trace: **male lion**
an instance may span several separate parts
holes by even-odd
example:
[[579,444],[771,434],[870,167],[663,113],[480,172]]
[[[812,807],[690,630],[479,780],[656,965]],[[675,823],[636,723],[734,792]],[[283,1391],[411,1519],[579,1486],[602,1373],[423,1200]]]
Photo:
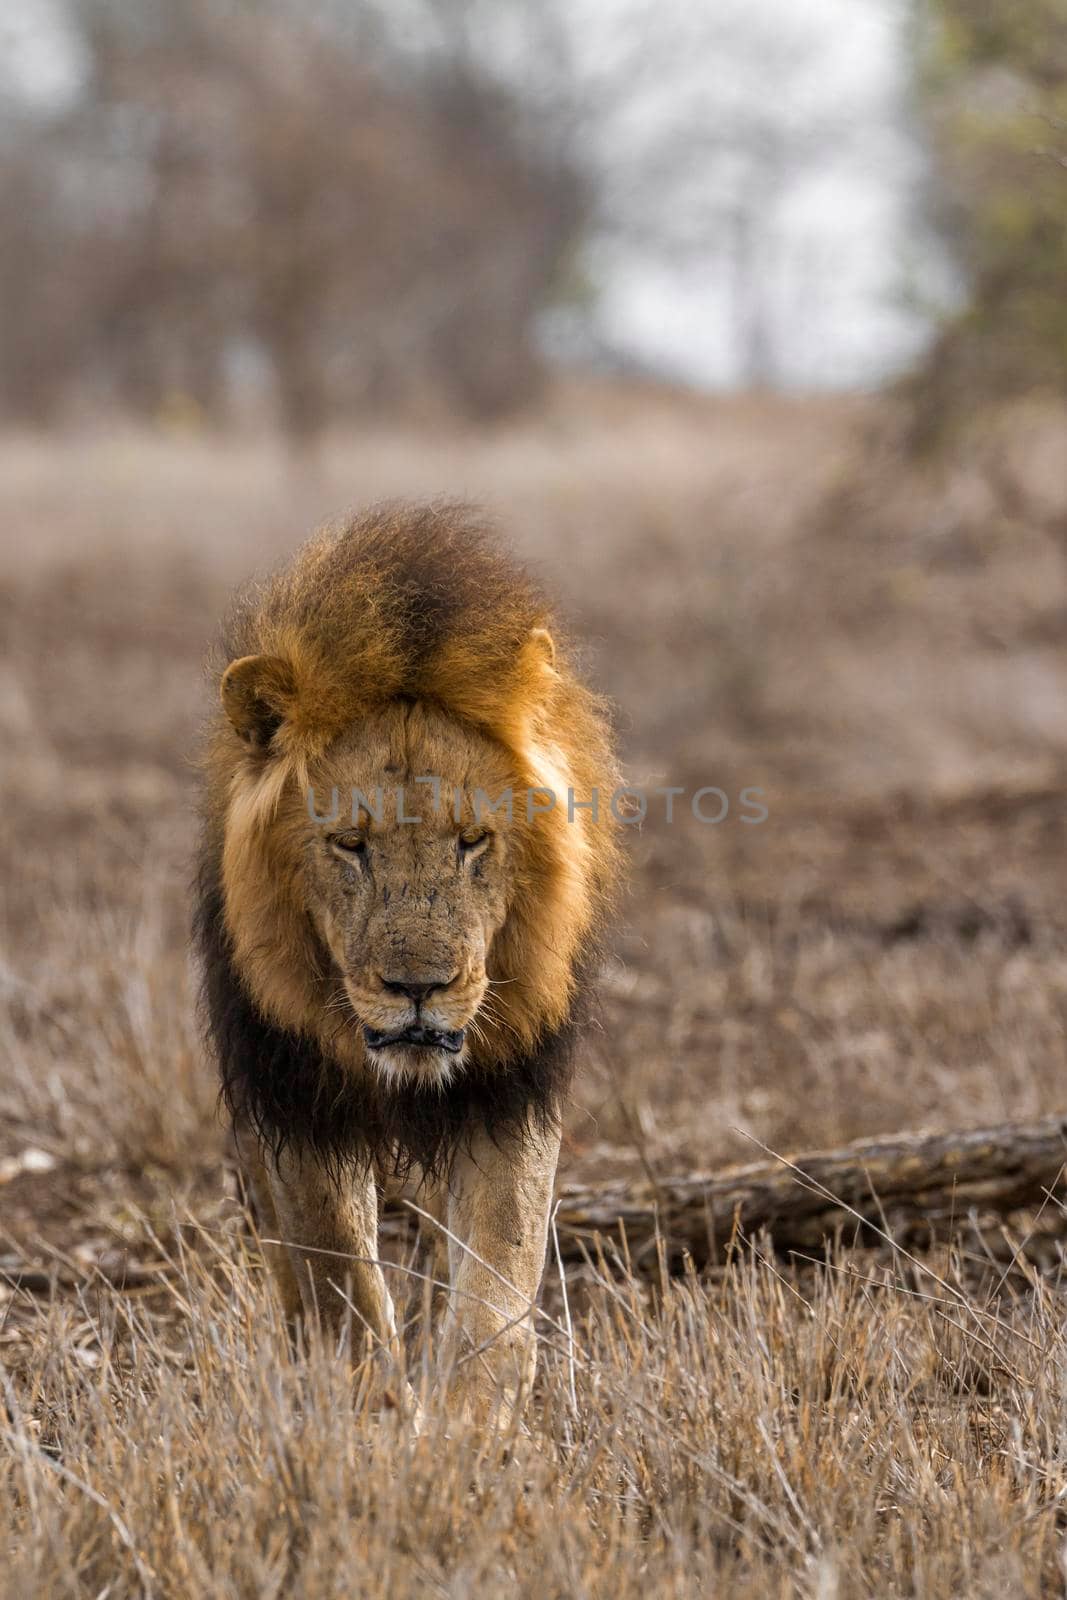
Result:
[[459,1406],[475,1419],[510,1416],[528,1391],[536,1359],[531,1313],[543,1266],[563,1098],[617,868],[613,805],[615,773],[605,709],[577,680],[551,635],[541,595],[468,513],[458,508],[395,507],[372,512],[306,545],[289,569],[237,601],[226,635],[220,706],[206,756],[206,814],[197,923],[209,1027],[240,1155],[264,1235],[286,1242],[267,1249],[286,1309],[340,1325],[351,1308],[377,1342],[396,1340],[392,1303],[377,1256],[377,1174],[414,1171],[427,1185],[426,1211],[441,1219],[450,1284],[444,1356]]

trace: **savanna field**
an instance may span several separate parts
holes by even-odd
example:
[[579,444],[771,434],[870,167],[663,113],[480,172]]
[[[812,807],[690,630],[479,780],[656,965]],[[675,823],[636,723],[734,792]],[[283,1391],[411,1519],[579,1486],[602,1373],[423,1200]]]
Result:
[[[388,1374],[290,1345],[240,1207],[199,1027],[187,935],[194,840],[197,730],[208,700],[201,662],[233,584],[283,558],[316,524],[383,497],[466,497],[487,505],[561,602],[596,684],[615,701],[626,769],[633,784],[721,788],[732,807],[715,827],[655,805],[630,838],[631,884],[569,1117],[560,1177],[589,1184],[700,1171],[904,1129],[963,1129],[1066,1112],[1067,510],[1063,415],[1034,409],[1002,415],[933,463],[905,459],[885,400],[695,399],[662,391],[573,385],[535,418],[488,430],[422,435],[393,428],[336,434],[302,457],[271,439],[134,431],[0,437],[0,719],[3,894],[0,934],[0,1592],[14,1596],[576,1596],[1049,1597],[1067,1586],[1067,1308],[1061,1199],[999,1224],[977,1216],[922,1246],[838,1237],[819,1260],[774,1256],[765,1241],[740,1239],[729,1267],[672,1278],[593,1251],[563,1286],[549,1252],[538,1384],[524,1430],[503,1453],[430,1406],[419,1438],[390,1403]],[[424,1287],[407,1241],[389,1237],[414,1383],[422,1381]],[[742,824],[741,789],[762,788],[767,822]]]

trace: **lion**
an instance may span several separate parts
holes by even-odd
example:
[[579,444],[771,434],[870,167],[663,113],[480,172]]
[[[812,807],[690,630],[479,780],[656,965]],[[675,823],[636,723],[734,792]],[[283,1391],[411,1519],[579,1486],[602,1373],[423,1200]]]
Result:
[[447,1288],[442,1364],[449,1397],[471,1419],[507,1419],[522,1409],[535,1372],[534,1309],[543,1269],[565,1098],[619,879],[614,757],[607,705],[581,682],[539,588],[471,509],[454,506],[395,506],[376,509],[310,541],[283,572],[235,601],[218,659],[219,709],[210,727],[204,763],[204,825],[196,922],[207,1025],[248,1189],[288,1318],[314,1318],[336,1332],[352,1317],[372,1342],[396,1350],[397,1322],[376,1246],[380,1184],[395,1174],[416,1179],[438,1231],[437,1260]]

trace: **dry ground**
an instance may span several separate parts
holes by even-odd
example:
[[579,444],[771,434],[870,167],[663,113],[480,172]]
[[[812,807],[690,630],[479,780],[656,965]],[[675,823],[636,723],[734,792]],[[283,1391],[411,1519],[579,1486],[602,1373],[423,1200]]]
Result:
[[[567,1132],[568,1175],[706,1167],[755,1155],[751,1140],[791,1150],[899,1128],[967,1126],[1067,1109],[1064,800],[1067,754],[1064,419],[1019,415],[960,449],[951,472],[902,468],[881,402],[732,402],[572,389],[541,419],[488,434],[417,438],[386,430],[330,440],[313,460],[295,462],[271,442],[132,435],[0,440],[0,747],[3,751],[0,1069],[0,1252],[20,1285],[0,1292],[7,1420],[0,1438],[0,1591],[15,1595],[581,1595],[1044,1596],[1064,1589],[1067,1381],[1058,1226],[1004,1271],[1026,1218],[1002,1238],[974,1228],[918,1266],[896,1251],[840,1253],[823,1269],[747,1251],[715,1279],[649,1285],[592,1267],[572,1283],[573,1343],[557,1284],[546,1301],[542,1377],[526,1435],[504,1462],[435,1413],[418,1441],[384,1402],[380,1372],[347,1373],[321,1349],[293,1360],[231,1194],[211,1074],[198,1041],[185,939],[201,655],[232,583],[279,558],[319,519],[385,495],[462,494],[489,503],[557,592],[589,647],[590,671],[618,703],[628,769],[636,782],[722,787],[734,806],[718,827],[653,814],[633,840],[634,884]],[[765,789],[768,822],[746,827],[737,807],[743,786]]]

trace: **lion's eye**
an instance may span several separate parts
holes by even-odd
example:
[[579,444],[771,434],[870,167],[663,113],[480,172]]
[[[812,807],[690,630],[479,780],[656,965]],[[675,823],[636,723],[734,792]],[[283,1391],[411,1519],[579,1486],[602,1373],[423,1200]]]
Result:
[[487,846],[490,838],[489,830],[482,828],[469,828],[459,835],[458,842],[458,848],[461,858],[467,858],[479,853]]
[[335,850],[344,857],[359,859],[365,857],[367,850],[367,841],[362,835],[343,835],[334,837],[331,842]]

